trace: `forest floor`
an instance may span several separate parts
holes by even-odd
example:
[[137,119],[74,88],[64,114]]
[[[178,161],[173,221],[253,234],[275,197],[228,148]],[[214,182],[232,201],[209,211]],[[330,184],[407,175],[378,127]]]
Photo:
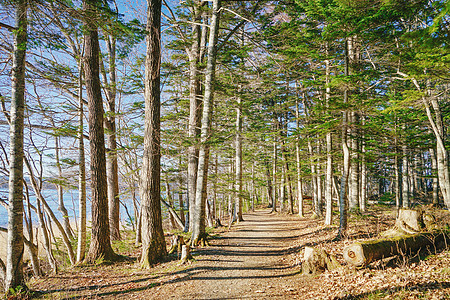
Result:
[[[300,218],[294,215],[271,214],[268,208],[244,215],[244,221],[232,226],[230,231],[225,226],[216,230],[208,247],[193,249],[194,260],[181,266],[175,256],[147,270],[140,269],[136,262],[124,262],[111,265],[86,266],[69,268],[56,275],[30,280],[28,287],[43,294],[38,298],[45,299],[450,299],[450,251],[444,251],[425,257],[400,257],[372,264],[362,269],[356,269],[345,265],[340,269],[313,276],[301,274],[301,262],[304,246],[312,246],[319,247],[336,256],[339,261],[343,264],[342,249],[356,240],[362,240],[375,237],[378,233],[392,226],[395,218],[395,211],[379,208],[362,215],[357,215],[351,218],[348,240],[334,241],[336,234],[336,226],[324,226],[323,222],[308,217]],[[138,247],[126,254],[136,258],[139,252]],[[448,212],[444,212],[440,219],[448,220]]]

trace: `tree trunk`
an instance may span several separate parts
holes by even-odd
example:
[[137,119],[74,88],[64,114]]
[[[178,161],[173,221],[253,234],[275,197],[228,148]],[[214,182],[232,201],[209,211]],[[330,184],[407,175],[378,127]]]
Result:
[[[325,213],[325,225],[332,225],[332,209],[333,181],[333,165],[332,154],[332,134],[330,130],[326,134],[326,145],[327,161],[326,165],[325,186],[325,206],[326,204]],[[326,89],[325,93],[326,105],[329,109],[329,104],[331,91],[330,82],[330,62],[327,58],[325,61],[326,69],[326,83],[325,81]],[[328,57],[328,44],[326,44],[326,54]]]
[[257,200],[257,194],[255,184],[255,162],[256,164],[255,160],[252,164],[252,175],[251,189],[252,193],[251,202],[251,211],[255,211],[255,197]]
[[219,25],[219,14],[220,0],[214,0],[211,20],[207,54],[208,54],[205,78],[205,90],[201,126],[199,157],[198,166],[194,217],[194,221],[191,242],[192,245],[197,245],[204,242],[206,237],[205,224],[205,202],[207,175],[209,155],[209,146],[208,142],[210,137],[212,112],[213,107],[214,89],[213,85],[214,81],[216,60],[217,41]]
[[160,160],[161,156],[160,151],[160,74],[161,52],[161,0],[147,0],[147,49],[145,67],[145,110],[144,145],[144,152],[141,179],[141,193],[142,233],[142,242],[141,263],[142,267],[149,267],[157,261],[164,257],[167,253],[162,224],[162,220],[160,200]]
[[242,131],[242,124],[241,101],[242,101],[240,97],[237,98],[236,117],[236,128],[235,145],[236,149],[235,150],[235,161],[236,165],[235,169],[236,175],[235,173],[236,179],[235,177],[236,183],[236,193],[235,202],[236,210],[237,222],[243,221],[242,210],[242,139],[241,135]]
[[[298,209],[298,214],[301,218],[302,217],[304,216],[303,205],[304,207],[303,200],[302,181],[301,174],[300,153],[300,148],[299,144],[300,142],[300,138],[299,134],[297,134],[295,146],[296,146],[296,153],[297,175],[297,187]],[[296,97],[296,129],[300,131],[300,123],[299,116],[300,118],[299,110],[299,106],[298,97]]]
[[88,96],[89,122],[89,133],[91,160],[91,196],[92,230],[90,247],[86,258],[88,262],[92,263],[101,258],[107,261],[113,260],[117,257],[111,246],[108,213],[107,183],[106,170],[105,143],[103,123],[103,105],[99,73],[99,53],[100,51],[96,23],[97,15],[96,8],[99,4],[99,0],[84,0],[83,5],[86,15],[85,21],[86,29],[84,38],[85,48],[84,66],[87,96]]
[[193,36],[193,40],[191,48],[185,50],[188,52],[189,64],[189,98],[190,104],[188,130],[188,135],[191,144],[188,148],[188,195],[189,217],[189,231],[193,231],[193,222],[195,206],[195,198],[197,177],[198,159],[198,140],[200,133],[200,117],[202,98],[201,92],[199,64],[200,62],[200,26],[201,12],[199,7],[199,3],[196,0],[194,4],[194,12],[192,30]]
[[[400,186],[401,178],[401,174],[399,158],[398,143],[397,135],[395,132],[394,142],[394,146],[395,156],[393,157],[394,161],[394,173],[395,171],[394,188],[395,196],[396,208],[398,209],[401,207],[402,203],[401,187]],[[381,192],[380,195],[381,197]]]
[[[449,159],[448,152],[445,146],[445,138],[446,134],[444,129],[444,125],[440,107],[436,98],[432,96],[430,100],[435,114],[435,124],[436,125],[432,126],[437,140],[436,154],[437,160],[437,166],[439,182],[439,187],[442,193],[444,203],[447,208],[450,208],[450,178]],[[428,117],[431,121],[430,113],[427,112]]]
[[86,214],[87,214],[86,209],[87,200],[86,199],[86,181],[85,158],[84,135],[84,106],[82,94],[83,88],[83,68],[81,60],[79,63],[79,97],[78,101],[79,105],[79,113],[78,111],[79,122],[78,137],[79,147],[78,151],[79,155],[79,174],[78,178],[79,200],[79,210],[78,229],[77,252],[77,262],[81,262],[85,258],[86,246],[86,229],[87,225]]
[[402,147],[403,151],[402,174],[402,207],[407,209],[410,205],[409,200],[410,191],[409,176],[409,168],[408,155],[407,146],[405,145]]
[[[446,134],[444,128],[444,124],[440,106],[438,102],[438,97],[432,95],[430,87],[428,88],[427,97],[422,97],[422,101],[425,107],[427,116],[436,139],[436,149],[437,167],[439,182],[439,186],[442,193],[444,203],[448,209],[450,207],[450,176],[448,152],[445,146],[445,140]],[[420,93],[421,89],[416,79],[412,77],[412,81]],[[434,118],[431,109],[432,106],[434,113]]]
[[[58,220],[46,201],[43,197],[37,182],[36,181],[29,161],[24,156],[24,161],[28,171],[30,177],[30,181],[34,190],[37,200],[41,204],[42,204],[50,219],[54,222],[60,233],[64,244],[66,246],[68,255],[69,256],[69,260],[71,264],[75,264],[75,257],[71,243],[69,238],[66,233],[66,232],[61,224]],[[49,230],[52,230],[51,225],[49,225]]]
[[[339,227],[338,238],[342,238],[346,235],[347,225],[348,204],[347,195],[347,189],[349,172],[350,160],[350,155],[348,146],[347,142],[348,130],[348,113],[345,109],[343,112],[342,129],[342,136],[343,158],[343,164],[339,197],[339,208],[340,218]],[[348,45],[349,41],[346,38],[345,45],[345,66],[344,75],[347,76],[349,75],[349,56]],[[348,104],[348,92],[347,88],[344,92],[344,97],[343,102]]]
[[316,141],[317,145],[317,158],[316,171],[317,177],[316,175],[317,193],[317,203],[319,215],[322,217],[323,215],[322,210],[323,206],[322,187],[321,165],[320,159],[321,151],[320,143],[320,139],[318,136]]
[[[272,190],[272,212],[276,212],[277,210],[277,142],[276,137],[274,137],[273,148],[273,160],[272,177],[273,181]],[[277,129],[277,126],[274,127]]]
[[106,99],[107,97],[106,107],[105,128],[107,144],[106,168],[107,172],[107,186],[108,196],[109,218],[110,236],[111,240],[120,240],[120,208],[119,189],[118,166],[116,139],[116,96],[116,39],[111,35],[105,36],[108,51],[109,61],[109,84],[105,79],[106,89]]
[[[165,182],[166,188],[166,198],[168,203],[170,207],[174,207],[174,204],[172,196],[170,191],[169,176],[167,172],[166,174],[166,178]],[[174,229],[177,227],[173,214],[170,213],[169,215],[169,219],[171,226],[172,229]],[[184,228],[184,224],[183,223],[182,228]]]
[[429,151],[431,158],[431,164],[432,184],[432,201],[434,205],[438,205],[439,203],[438,185],[437,168],[437,162],[435,152],[433,148],[430,148]]
[[266,169],[267,187],[267,192],[269,203],[269,205],[268,206],[272,208],[272,212],[273,210],[273,206],[274,204],[272,186],[270,170],[270,166],[268,162],[266,162]]
[[[186,225],[185,210],[183,196],[183,188],[182,190],[183,182],[183,178],[181,172],[180,172],[178,176],[178,199],[180,211],[180,218],[182,222],[182,223]],[[181,155],[179,158],[179,167],[181,171],[181,164],[182,166],[181,159]]]
[[58,181],[60,181],[56,184],[58,199],[58,209],[61,213],[63,218],[64,229],[66,232],[67,236],[71,239],[73,239],[72,229],[70,225],[70,221],[67,209],[66,208],[64,202],[64,196],[62,182],[63,179],[60,158],[60,151],[59,140],[58,136],[55,136],[55,155],[56,165],[58,172]]
[[[362,141],[361,150],[361,162],[360,179],[361,177],[360,184],[361,182],[360,189],[360,199],[359,203],[361,212],[365,212],[366,211],[367,197],[367,177],[366,154],[366,150],[365,143],[366,142]],[[364,127],[365,123],[365,119],[363,116],[362,120],[362,124]]]
[[26,288],[23,275],[23,255],[24,251],[23,228],[23,162],[24,152],[23,148],[24,140],[24,119],[25,97],[25,73],[27,38],[27,0],[17,0],[15,3],[15,27],[18,29],[14,31],[14,45],[12,75],[12,91],[10,121],[10,154],[9,177],[9,196],[8,219],[7,255],[6,262],[6,277],[4,281],[6,293],[10,293],[10,289],[14,290],[18,287],[21,286]]
[[51,242],[46,225],[44,218],[43,211],[41,205],[41,200],[40,202],[38,198],[37,204],[37,208],[36,212],[38,216],[39,224],[44,241],[43,240],[44,248],[46,251],[48,261],[53,273],[53,274],[57,274],[58,271],[57,262],[53,254],[52,250],[52,246]]
[[357,125],[357,120],[358,118],[355,112],[351,112],[351,126],[353,129],[351,130],[350,147],[350,172],[349,195],[349,209],[354,210],[358,209],[359,203],[359,175],[358,150],[358,145],[356,137],[358,133],[355,128]]

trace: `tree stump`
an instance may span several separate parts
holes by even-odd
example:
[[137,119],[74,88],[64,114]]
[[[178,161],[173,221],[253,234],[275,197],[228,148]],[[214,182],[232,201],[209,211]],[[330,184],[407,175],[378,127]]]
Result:
[[216,218],[215,221],[214,227],[216,228],[224,226],[221,224],[220,218]]
[[403,208],[399,210],[398,215],[395,226],[400,230],[408,234],[415,234],[422,231],[424,229],[424,225],[422,220],[423,212],[424,211],[412,209],[403,209]]
[[190,253],[190,246],[188,245],[182,245],[181,249],[181,255],[180,264],[184,264],[188,262],[188,260],[192,259],[192,257]]
[[171,246],[168,252],[170,254],[175,253],[173,252],[177,251],[177,253],[181,253],[182,249],[182,246],[185,245],[184,239],[183,236],[177,235],[173,235],[171,241]]
[[312,275],[324,272],[326,270],[333,271],[341,266],[334,256],[330,255],[325,251],[321,249],[317,249],[312,247],[305,247],[304,258],[302,265],[302,273],[305,274],[312,274]]
[[405,209],[403,208],[399,210],[395,225],[393,228],[383,232],[379,235],[385,238],[391,238],[400,236],[411,235],[426,231],[433,231],[437,229],[435,219],[433,215],[425,213],[421,210],[413,209]]

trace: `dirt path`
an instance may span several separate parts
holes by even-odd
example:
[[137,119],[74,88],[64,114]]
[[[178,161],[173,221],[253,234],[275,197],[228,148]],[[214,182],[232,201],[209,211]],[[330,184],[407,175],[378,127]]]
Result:
[[[402,257],[358,270],[347,266],[332,272],[327,272],[314,276],[305,276],[300,274],[302,249],[306,246],[317,246],[336,256],[343,264],[342,253],[343,248],[357,239],[369,239],[381,231],[391,227],[395,219],[379,211],[377,216],[360,216],[358,220],[352,220],[349,239],[337,242],[333,240],[336,234],[336,226],[322,226],[322,221],[279,214],[271,214],[268,209],[244,215],[245,221],[233,226],[231,231],[224,229],[219,238],[211,240],[211,246],[193,250],[195,260],[189,264],[179,266],[178,260],[174,257],[149,269],[140,269],[138,263],[124,262],[108,265],[71,267],[59,274],[33,279],[29,283],[30,288],[41,293],[41,299],[210,299],[388,299],[450,299],[450,252],[445,251],[432,256],[426,260]],[[131,257],[137,257],[139,253],[139,246],[131,253],[127,253]]]
[[297,218],[270,214],[269,209],[245,215],[245,220],[236,225],[233,231],[224,233],[220,239],[212,241],[212,246],[207,249],[200,251],[196,261],[191,267],[179,272],[180,278],[176,279],[171,283],[163,285],[153,293],[154,298],[191,299],[230,299],[281,298],[292,299],[299,298],[294,284],[295,280],[288,280],[300,273],[299,267],[286,258],[287,250],[290,245],[289,241],[297,238],[302,228]]

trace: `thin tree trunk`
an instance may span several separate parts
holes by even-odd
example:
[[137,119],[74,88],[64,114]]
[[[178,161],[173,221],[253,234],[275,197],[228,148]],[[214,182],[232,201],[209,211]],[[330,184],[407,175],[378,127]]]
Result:
[[439,198],[438,189],[439,189],[437,173],[437,162],[435,152],[433,148],[430,148],[429,150],[431,158],[431,164],[432,184],[432,190],[433,188],[432,195],[432,202],[435,206],[439,205]]
[[403,151],[402,174],[402,206],[407,209],[410,205],[410,193],[409,172],[408,151],[406,145],[402,146]]
[[27,41],[27,0],[17,0],[15,3],[15,27],[18,29],[14,31],[14,45],[12,75],[12,90],[10,123],[10,154],[9,177],[9,197],[8,220],[7,254],[6,263],[6,277],[4,281],[6,294],[10,293],[10,289],[14,290],[20,286],[26,288],[23,273],[23,256],[24,250],[23,227],[23,162],[24,152],[23,148],[24,140],[24,120],[25,98],[25,72]]
[[[442,194],[444,203],[448,209],[450,207],[450,178],[449,161],[448,152],[445,146],[445,135],[443,119],[439,103],[437,97],[432,95],[430,87],[428,87],[427,97],[422,97],[422,101],[425,107],[427,116],[436,139],[436,147],[437,169],[440,189]],[[421,91],[420,87],[416,79],[412,77],[412,81],[418,90]],[[431,109],[432,106],[434,113],[434,118]]]
[[[180,211],[180,218],[184,225],[185,223],[186,225],[185,211],[184,207],[183,194],[182,185],[183,187],[183,179],[181,173],[180,171],[180,173],[178,177],[178,199]],[[181,166],[182,165],[181,160],[181,155],[179,158],[179,167],[181,171]]]
[[220,0],[214,0],[213,5],[208,46],[208,51],[207,64],[205,78],[205,90],[201,126],[199,157],[198,166],[196,192],[193,230],[192,234],[191,243],[193,245],[203,244],[206,237],[204,213],[205,213],[205,200],[207,176],[209,155],[209,144],[208,144],[211,128],[211,122],[213,105],[214,91],[213,85],[214,81],[216,60],[217,41],[219,25],[219,14]]
[[[394,149],[395,153],[394,160],[394,168],[395,176],[394,187],[396,204],[396,208],[399,209],[402,205],[402,200],[401,181],[401,171],[399,158],[398,141],[396,136],[394,139],[394,143],[395,147]],[[381,192],[380,195],[381,197]]]
[[107,186],[108,198],[109,216],[110,236],[111,240],[120,240],[120,207],[119,188],[118,167],[116,135],[116,63],[116,39],[112,35],[108,35],[105,37],[108,51],[109,61],[109,84],[106,80],[106,76],[105,76],[107,107],[105,120],[105,128],[107,144],[106,168],[107,176]]
[[253,162],[252,165],[252,176],[251,189],[252,193],[251,202],[251,210],[254,211],[255,211],[255,197],[257,200],[257,193],[255,185],[255,162]]
[[[169,175],[167,173],[165,182],[166,186],[166,195],[168,204],[172,207],[174,207],[174,204],[170,189],[169,179]],[[169,214],[169,218],[172,229],[176,229],[177,227],[177,223],[176,225],[175,220],[173,214]]]
[[[356,137],[357,133],[357,129],[352,129],[350,141],[350,167],[349,200],[349,209],[354,210],[358,209],[359,203],[359,171],[358,154],[357,149],[358,151],[358,145]],[[351,112],[351,127],[356,127],[357,123],[357,116],[355,112]]]
[[272,191],[273,196],[272,197],[272,212],[277,212],[277,141],[275,136],[273,144],[273,161],[272,176],[273,180]]
[[236,122],[235,151],[235,161],[236,165],[235,169],[236,173],[236,193],[235,202],[237,218],[237,222],[243,221],[242,212],[242,141],[241,134],[242,130],[241,101],[242,101],[240,97],[237,98],[236,117]]
[[57,274],[58,271],[57,262],[53,254],[52,249],[51,242],[46,225],[41,205],[41,201],[37,201],[37,209],[36,211],[38,216],[39,224],[44,241],[43,242],[44,248],[46,251],[48,261],[52,269],[53,274]]
[[[28,252],[30,259],[34,275],[39,277],[42,273],[38,256],[38,240],[35,245],[34,243],[33,224],[31,216],[31,206],[28,188],[27,184],[24,181],[25,191],[25,197],[27,205],[27,214],[24,214],[24,218],[26,229],[28,236],[28,240],[24,236],[24,242]],[[6,234],[8,229],[5,229]],[[27,216],[28,213],[28,218]]]
[[[71,243],[69,238],[66,233],[66,232],[43,197],[41,193],[40,189],[33,174],[33,171],[31,167],[30,163],[26,157],[23,157],[26,167],[30,176],[30,180],[38,202],[42,204],[50,219],[54,222],[60,233],[64,244],[67,249],[68,256],[71,264],[75,264],[75,257]],[[53,229],[49,227],[49,231]]]
[[[333,175],[332,144],[332,134],[330,130],[326,134],[326,147],[327,159],[325,181],[325,203],[326,207],[325,212],[325,225],[332,225],[332,215],[333,203],[332,199],[333,191]],[[325,93],[326,107],[329,108],[330,96],[331,92],[330,83],[330,60],[326,58],[325,62],[326,68],[326,79],[325,86],[326,84]],[[326,55],[329,56],[328,49],[328,42],[326,45]]]
[[79,200],[79,209],[78,230],[77,253],[77,262],[81,262],[85,258],[86,246],[86,229],[87,225],[86,214],[86,202],[87,204],[86,195],[86,179],[85,158],[84,135],[84,106],[82,94],[83,88],[82,81],[83,83],[83,68],[81,60],[79,63],[79,97],[78,101],[79,105],[79,113],[78,111],[79,122],[78,137],[79,147],[78,151],[79,157],[79,174],[78,178]]
[[270,170],[270,166],[268,162],[266,162],[266,169],[267,187],[267,192],[269,203],[269,205],[268,206],[272,208],[272,212],[273,210],[273,206],[274,204],[272,186]]
[[[360,199],[359,203],[361,212],[365,212],[366,211],[367,197],[367,176],[366,155],[366,146],[363,138],[363,140],[361,146],[361,162],[360,179],[361,177],[360,183],[361,181],[360,190]],[[363,117],[362,120],[362,124],[364,127],[365,123],[365,117]]]
[[[350,163],[350,154],[347,142],[348,130],[348,113],[345,109],[343,112],[342,129],[342,136],[343,158],[343,170],[341,180],[340,190],[339,197],[339,208],[340,218],[339,227],[338,238],[342,238],[346,236],[347,226],[348,203],[347,196],[347,191],[348,179]],[[345,41],[345,70],[344,75],[347,76],[349,75],[349,51],[348,38]],[[344,92],[344,103],[348,103],[348,91],[347,88]]]
[[[301,174],[300,153],[300,138],[299,134],[297,134],[295,146],[296,146],[296,152],[297,174],[297,187],[298,209],[298,214],[301,218],[302,217],[304,216],[303,201],[303,191]],[[299,130],[300,128],[300,122],[299,118],[300,116],[299,111],[299,107],[298,96],[296,99],[296,129]]]
[[161,0],[147,0],[147,49],[145,67],[145,110],[144,145],[144,153],[141,177],[141,202],[142,224],[142,240],[141,267],[149,267],[163,257],[167,255],[166,247],[162,225],[162,220],[160,200],[161,195],[160,190],[160,85],[161,44]]
[[61,213],[63,218],[64,229],[66,232],[67,236],[71,239],[73,239],[72,229],[70,225],[70,221],[67,209],[66,208],[64,202],[64,198],[63,187],[61,183],[63,179],[60,158],[60,151],[59,140],[58,136],[55,136],[55,155],[56,165],[58,173],[58,180],[61,181],[56,184],[58,199],[58,209]]

